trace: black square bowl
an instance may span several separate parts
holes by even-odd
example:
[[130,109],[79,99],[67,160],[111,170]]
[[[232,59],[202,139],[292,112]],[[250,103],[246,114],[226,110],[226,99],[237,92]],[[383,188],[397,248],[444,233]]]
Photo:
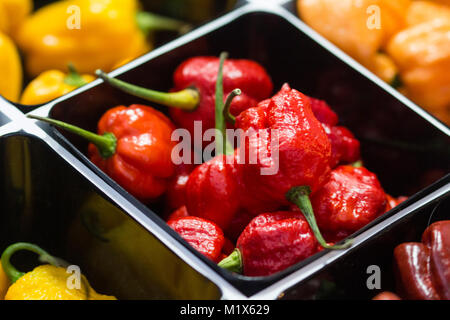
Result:
[[[450,129],[401,95],[305,25],[296,17],[280,6],[257,2],[247,4],[216,20],[146,55],[111,73],[120,79],[158,90],[170,90],[173,71],[184,59],[199,55],[218,55],[222,51],[228,51],[231,58],[249,58],[257,61],[267,68],[277,90],[286,82],[303,93],[326,100],[339,115],[340,123],[350,129],[362,143],[362,156],[366,167],[377,174],[386,192],[394,196],[406,195],[409,199],[353,235],[355,242],[351,248],[343,251],[323,251],[280,273],[267,277],[251,278],[233,274],[221,269],[198,253],[179,237],[169,230],[161,236],[164,241],[174,238],[180,246],[186,248],[202,262],[201,272],[212,272],[218,277],[213,280],[222,290],[222,298],[239,298],[248,297],[266,299],[285,297],[322,297],[323,288],[329,282],[345,283],[338,289],[353,288],[350,282],[366,282],[355,274],[340,272],[331,274],[340,279],[327,279],[324,285],[314,286],[308,285],[307,279],[316,279],[323,270],[334,267],[340,270],[346,266],[342,261],[352,253],[364,249],[368,241],[386,233],[395,222],[408,224],[415,221],[407,217],[428,215],[434,203],[448,197],[450,186]],[[122,93],[97,80],[74,93],[70,94],[36,110],[34,114],[47,116],[95,131],[97,121],[106,110],[117,105],[127,105],[146,102]],[[87,143],[70,134],[62,133],[44,124],[38,124],[83,163],[98,177],[130,203],[157,224],[163,225],[164,221],[157,215],[161,213],[161,206],[145,207],[97,168],[86,157]],[[353,292],[346,290],[348,298],[369,296],[373,293],[365,288]],[[237,290],[232,292],[224,283]],[[164,112],[164,108],[151,103]]]

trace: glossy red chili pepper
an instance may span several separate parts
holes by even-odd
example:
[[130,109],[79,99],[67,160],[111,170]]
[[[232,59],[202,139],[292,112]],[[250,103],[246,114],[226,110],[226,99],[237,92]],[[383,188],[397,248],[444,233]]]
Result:
[[175,127],[168,117],[151,107],[140,105],[131,105],[130,107],[120,106],[108,110],[101,118],[98,123],[98,134],[94,134],[83,129],[54,120],[33,116],[29,117],[48,122],[82,136],[90,141],[89,150],[90,159],[101,169],[131,194],[145,202],[154,200],[166,191],[170,178],[174,175],[175,167],[171,158],[171,153],[175,143],[171,141],[171,135]]
[[222,230],[215,224],[211,222],[201,218],[189,216],[190,217],[183,217],[174,219],[167,222],[169,226],[177,232],[184,239],[197,250],[208,258],[216,262],[221,258],[222,249],[224,245],[225,241]]
[[387,198],[388,202],[386,209],[386,211],[388,211],[395,207],[404,201],[408,199],[407,197],[403,196],[401,196],[397,198],[392,197],[391,195],[387,194]]
[[240,236],[237,242],[237,249],[229,256],[220,262],[219,266],[231,271],[242,273],[247,276],[267,276],[283,270],[299,262],[312,255],[318,251],[318,244],[313,233],[309,227],[308,223],[300,212],[275,212],[262,214],[253,219]]
[[387,201],[387,197],[380,183],[375,174],[362,167],[356,167],[347,165],[337,167],[331,172],[331,176],[322,188],[317,191],[311,198],[313,208],[320,229],[332,233],[341,233],[341,236],[354,232],[361,228],[385,212]]
[[316,118],[323,124],[325,124],[329,126],[336,126],[339,120],[337,115],[325,101],[311,97],[309,97],[311,106],[311,108]]
[[421,243],[403,243],[395,248],[394,253],[396,276],[398,291],[401,296],[407,299],[416,300],[438,300],[439,296],[433,284],[432,276],[430,266],[430,249]]
[[[97,75],[115,87],[142,98],[171,107],[169,111],[171,117],[177,126],[185,128],[194,136],[194,121],[201,121],[203,130],[215,128],[215,89],[219,64],[219,57],[200,56],[188,59],[179,65],[173,74],[174,87],[171,93],[162,93],[127,84],[117,79],[108,77],[105,73],[97,70]],[[228,95],[234,88],[241,88],[242,94],[233,101],[230,107],[231,113],[236,115],[248,108],[254,106],[260,101],[269,97],[273,89],[273,85],[270,77],[262,66],[255,61],[244,59],[226,59],[223,69],[223,86],[224,94]]]

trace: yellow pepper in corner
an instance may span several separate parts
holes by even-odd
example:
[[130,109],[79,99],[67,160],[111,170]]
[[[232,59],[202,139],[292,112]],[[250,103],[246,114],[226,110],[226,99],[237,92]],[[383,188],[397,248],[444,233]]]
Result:
[[172,19],[158,16],[145,12],[139,11],[139,2],[135,0],[62,0],[48,5],[33,13],[19,30],[17,40],[20,48],[25,54],[27,71],[30,75],[36,76],[46,70],[65,70],[68,63],[73,63],[79,72],[93,74],[96,69],[104,69],[110,71],[116,64],[125,59],[135,58],[148,52],[152,46],[146,39],[149,32],[162,29],[178,31],[185,28],[185,24]]
[[[16,243],[6,248],[1,257],[1,263],[5,272],[12,284],[6,293],[5,300],[117,300],[115,297],[98,294],[90,285],[86,278],[82,274],[79,287],[75,286],[73,287],[68,285],[68,277],[71,276],[62,265],[64,264],[61,260],[50,255],[38,246],[28,243]],[[16,252],[22,250],[27,250],[39,254],[39,260],[50,264],[38,266],[33,271],[26,273],[20,272],[11,265],[10,260],[11,256]]]
[[18,101],[22,85],[22,67],[19,54],[16,47],[11,39],[7,35],[0,33],[0,68],[1,72],[0,83],[0,95],[14,102]]
[[25,89],[20,99],[20,103],[26,105],[35,105],[48,102],[70,92],[79,87],[95,80],[95,77],[87,74],[81,75],[71,66],[69,66],[69,73],[66,74],[58,70],[51,70],[41,73],[38,77],[31,81]]
[[19,28],[31,12],[33,8],[33,4],[32,0],[0,0],[0,31],[4,32],[14,38]]

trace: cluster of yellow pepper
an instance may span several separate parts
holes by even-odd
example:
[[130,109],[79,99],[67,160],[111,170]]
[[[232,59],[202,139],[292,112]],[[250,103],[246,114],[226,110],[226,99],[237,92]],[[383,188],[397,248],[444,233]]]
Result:
[[[110,71],[148,52],[151,48],[151,31],[160,29],[176,31],[184,30],[186,23],[140,11],[139,0],[60,0],[45,6],[34,12],[32,0],[0,0],[0,69],[2,73],[0,80],[0,95],[12,101],[27,105],[33,105],[47,102],[73,90],[78,87],[96,79],[92,76],[97,68]],[[23,56],[27,76],[34,78],[23,91],[23,73],[19,51]],[[73,65],[82,76],[72,71],[67,74],[69,65]]]
[[310,26],[387,82],[399,86],[399,90],[412,100],[449,125],[450,122],[450,0],[302,0],[298,0],[298,9],[300,17]]

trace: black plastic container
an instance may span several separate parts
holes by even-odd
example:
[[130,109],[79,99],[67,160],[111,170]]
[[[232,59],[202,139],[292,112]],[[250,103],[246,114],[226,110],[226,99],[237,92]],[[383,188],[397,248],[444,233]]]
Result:
[[[217,55],[225,49],[232,58],[250,58],[263,64],[272,76],[277,91],[285,81],[306,94],[327,100],[338,113],[342,124],[350,128],[362,142],[362,155],[366,167],[378,175],[386,191],[393,196],[406,195],[409,199],[356,233],[353,248],[341,251],[323,251],[282,272],[269,277],[250,278],[232,274],[219,268],[197,252],[168,227],[160,217],[160,206],[146,207],[125,191],[90,162],[85,156],[87,143],[76,137],[58,131],[44,124],[38,124],[49,134],[44,139],[64,159],[68,174],[81,175],[91,183],[106,202],[122,208],[121,215],[137,221],[143,231],[141,236],[152,238],[146,246],[139,245],[140,237],[131,237],[122,251],[138,266],[142,264],[141,258],[151,251],[152,258],[159,267],[147,272],[169,280],[151,284],[158,288],[157,292],[169,292],[172,298],[227,299],[259,298],[264,299],[287,298],[371,298],[375,293],[366,287],[367,265],[378,265],[387,272],[383,288],[392,288],[387,267],[393,247],[400,242],[417,237],[424,229],[431,213],[437,204],[449,198],[450,184],[450,129],[409,101],[314,32],[282,7],[258,2],[246,5],[142,57],[112,73],[122,79],[154,89],[167,90],[171,88],[171,74],[181,61],[194,55]],[[34,114],[48,116],[95,131],[97,121],[106,110],[114,106],[144,102],[113,89],[98,80],[34,111]],[[93,231],[98,219],[93,218],[87,233],[102,242],[102,236]],[[101,279],[96,273],[103,266],[86,264],[89,275]],[[82,261],[88,258],[72,247],[67,253]],[[115,294],[119,281],[113,283],[107,292],[124,298],[133,296]],[[160,298],[165,296],[149,294],[144,291],[140,298]],[[186,273],[171,269],[181,264]],[[73,185],[61,175],[69,191]],[[443,210],[442,219],[450,218],[447,211]],[[146,279],[146,272],[140,272],[138,278]],[[167,275],[161,265],[173,271]],[[68,228],[64,221],[58,228]],[[38,130],[31,122],[25,125]],[[96,215],[102,214],[101,205]],[[81,241],[93,237],[83,236]],[[416,230],[410,234],[404,230]]]

